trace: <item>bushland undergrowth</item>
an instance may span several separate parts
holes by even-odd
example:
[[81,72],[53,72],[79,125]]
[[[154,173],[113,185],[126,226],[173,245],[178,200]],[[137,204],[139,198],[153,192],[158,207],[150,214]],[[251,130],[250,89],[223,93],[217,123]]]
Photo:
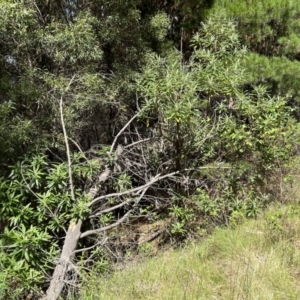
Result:
[[191,244],[179,250],[167,251],[154,258],[146,259],[115,273],[110,277],[100,279],[92,276],[87,276],[83,282],[79,299],[95,300],[104,299],[217,299],[298,299],[300,295],[300,279],[299,275],[300,261],[299,236],[300,231],[299,212],[300,208],[299,203],[274,205],[265,211],[260,213],[257,219],[243,222],[236,226],[235,222],[227,228],[218,228],[214,230],[213,234],[196,244]]
[[[120,1],[29,1],[2,0],[0,8],[0,183],[0,293],[2,298],[18,299],[32,297],[53,300],[64,297],[89,274],[100,275],[111,266],[137,254],[150,252],[153,239],[159,248],[167,244],[178,245],[205,236],[221,225],[237,226],[247,218],[257,218],[262,210],[274,201],[285,202],[285,188],[293,176],[299,141],[298,67],[299,61],[299,4],[291,0],[265,1],[257,7],[258,1],[243,1],[245,5],[240,5],[240,1],[142,1],[138,0]],[[236,13],[238,7],[242,7],[241,14]],[[261,63],[264,70],[258,71]]]

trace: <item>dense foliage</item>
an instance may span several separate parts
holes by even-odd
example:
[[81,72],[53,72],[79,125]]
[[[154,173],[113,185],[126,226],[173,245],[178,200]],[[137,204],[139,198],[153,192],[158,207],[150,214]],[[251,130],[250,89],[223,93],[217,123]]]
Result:
[[188,237],[197,237],[216,225],[256,216],[260,208],[280,196],[287,166],[297,149],[299,118],[299,98],[297,85],[299,74],[299,9],[296,1],[289,0],[247,1],[83,1],[21,1],[3,0],[0,7],[0,227],[0,271],[0,298],[19,299],[33,289],[35,297],[47,289],[56,262],[67,239],[67,227],[81,223],[78,247],[73,253],[69,274],[73,284],[79,283],[86,269],[102,272],[108,261],[118,260],[131,251],[137,251],[142,244],[136,239],[122,246],[119,226],[123,223],[131,225],[137,222],[150,223],[164,218],[166,227],[158,233],[165,238],[180,241]]

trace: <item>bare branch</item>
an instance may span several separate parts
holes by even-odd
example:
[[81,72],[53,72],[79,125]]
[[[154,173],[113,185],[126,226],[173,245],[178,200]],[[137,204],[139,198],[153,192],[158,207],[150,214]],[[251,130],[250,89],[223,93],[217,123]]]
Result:
[[78,143],[69,137],[67,138],[73,142],[73,144],[75,144],[77,148],[78,148],[81,153],[84,153],[82,149],[81,148]]
[[90,235],[97,234],[104,231],[111,229],[117,226],[123,222],[128,216],[132,211],[133,210],[130,210],[120,219],[116,222],[108,226],[102,227],[98,229],[92,230],[87,231],[81,234],[80,237],[81,238],[83,238]]
[[105,238],[105,239],[89,247],[84,248],[73,251],[72,255],[76,253],[85,251],[90,250],[96,247],[97,246],[101,245],[102,247],[105,244],[108,239],[108,237]]
[[66,130],[65,125],[63,114],[63,97],[61,97],[60,100],[60,111],[61,123],[62,125],[65,142],[66,148],[66,152],[68,161],[68,165],[69,181],[71,193],[72,200],[75,201],[74,184],[73,186],[72,171],[71,162],[70,151],[69,147],[68,138]]
[[147,186],[142,193],[137,199],[130,199],[119,204],[114,206],[107,209],[102,210],[99,212],[89,217],[91,218],[96,217],[105,213],[111,212],[112,211],[125,205],[130,203],[134,201],[136,201],[136,205],[141,200],[149,187],[150,186]]
[[42,14],[38,6],[34,0],[33,3],[40,17],[44,24],[45,24],[45,19],[44,19]]
[[111,146],[111,148],[109,154],[111,155],[113,150],[118,138],[130,124],[138,115],[139,114],[137,114],[133,116],[125,125],[118,133],[115,138]]
[[153,138],[145,138],[147,139],[139,140],[133,143],[123,147],[125,148],[123,149],[126,149],[136,145],[140,143],[143,143],[148,141],[152,139]]
[[145,188],[150,186],[156,182],[161,180],[165,178],[171,177],[177,174],[179,174],[179,171],[177,171],[161,176],[158,174],[154,177],[147,183],[146,184],[132,189],[124,192],[113,193],[106,195],[101,196],[94,199],[91,202],[88,206],[89,207],[96,203],[97,202],[103,199],[114,197],[122,196],[128,194],[130,194],[136,192],[140,192],[140,191],[145,189]]

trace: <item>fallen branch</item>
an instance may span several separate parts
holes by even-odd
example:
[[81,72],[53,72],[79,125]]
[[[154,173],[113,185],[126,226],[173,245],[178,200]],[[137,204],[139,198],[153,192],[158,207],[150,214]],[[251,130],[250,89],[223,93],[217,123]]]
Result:
[[89,207],[91,206],[97,202],[103,199],[114,197],[117,197],[133,193],[136,193],[150,186],[156,182],[161,180],[167,178],[171,177],[177,174],[179,174],[179,171],[177,171],[161,176],[159,174],[152,178],[149,182],[144,185],[140,186],[124,192],[113,193],[106,195],[102,195],[104,196],[97,197],[91,201],[92,202],[88,205]]
[[100,212],[96,213],[90,217],[96,217],[105,213],[107,213],[115,210],[124,206],[125,205],[130,203],[134,201],[136,202],[136,205],[141,200],[149,187],[150,186],[147,186],[139,197],[140,198],[135,199],[131,199],[124,201],[123,202],[119,204],[114,206],[107,209],[101,210]]
[[80,229],[83,221],[79,220],[76,222],[72,222],[69,226],[68,232],[67,232],[63,248],[58,262],[55,268],[50,285],[46,293],[46,300],[57,300],[60,295],[62,291],[65,284],[65,276],[70,264],[70,260],[77,245],[79,238],[81,234]]
[[132,211],[133,210],[130,210],[120,219],[116,222],[110,225],[93,230],[89,230],[85,232],[80,235],[80,238],[83,238],[90,235],[97,234],[104,231],[111,229],[117,226],[123,222],[124,221],[125,221],[128,216]]

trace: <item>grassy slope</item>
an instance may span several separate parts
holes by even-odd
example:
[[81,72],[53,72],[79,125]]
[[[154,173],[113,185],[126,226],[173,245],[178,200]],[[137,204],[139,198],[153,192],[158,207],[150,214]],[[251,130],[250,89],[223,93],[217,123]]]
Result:
[[82,299],[88,300],[93,299],[119,299],[205,299],[300,299],[300,221],[298,217],[300,212],[299,205],[283,205],[271,208],[256,220],[252,220],[234,228],[222,229],[216,229],[213,235],[197,245],[189,245],[186,249],[165,253],[158,257],[149,259],[137,265],[115,273],[111,279],[95,279],[91,278],[85,283],[82,292]]

